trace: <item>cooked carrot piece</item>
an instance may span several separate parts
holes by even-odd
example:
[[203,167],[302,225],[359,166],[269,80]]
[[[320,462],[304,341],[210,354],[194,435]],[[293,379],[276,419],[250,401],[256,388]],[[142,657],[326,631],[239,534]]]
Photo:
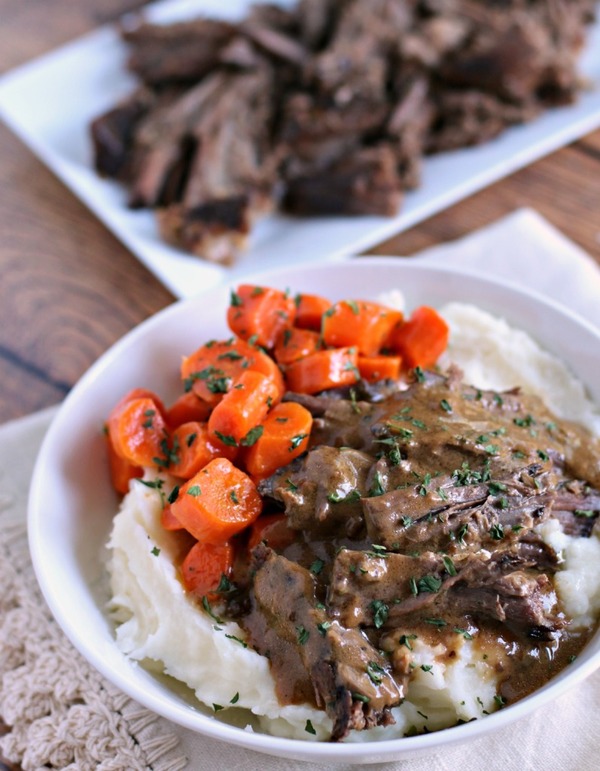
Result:
[[260,349],[238,338],[232,338],[227,341],[212,341],[202,346],[195,352],[182,361],[181,374],[187,391],[193,390],[197,395],[211,406],[216,405],[231,388],[233,384],[245,370],[260,372],[273,380],[280,392],[279,399],[284,393],[283,377],[275,361]]
[[432,367],[447,347],[449,334],[449,328],[446,322],[432,307],[422,306],[413,311],[409,320],[398,325],[392,333],[390,340],[390,347],[402,356],[403,366],[408,369],[419,367],[425,368]]
[[270,547],[276,551],[280,551],[295,542],[300,534],[288,527],[287,518],[284,514],[274,514],[260,516],[251,526],[248,544],[248,550],[252,551],[259,543],[264,542]]
[[335,387],[354,384],[361,377],[357,367],[358,354],[356,348],[336,348],[317,352],[289,365],[286,371],[286,377],[288,386],[291,391],[310,394]]
[[331,302],[325,298],[316,295],[306,294],[299,294],[295,297],[296,311],[294,325],[299,328],[320,332],[321,328],[323,314],[331,307]]
[[172,463],[169,467],[169,472],[184,479],[189,479],[215,457],[224,457],[233,460],[237,454],[237,447],[226,445],[215,438],[211,440],[207,423],[203,422],[191,421],[176,428],[172,435],[171,450]]
[[190,533],[200,541],[208,543],[222,543],[251,524],[260,515],[262,508],[262,499],[251,479],[228,460],[224,458],[217,458],[212,461],[180,488],[177,498],[171,505],[173,514]]
[[211,602],[219,598],[217,591],[223,575],[228,577],[232,571],[234,552],[232,545],[226,542],[217,544],[202,543],[198,542],[190,549],[181,566],[181,572],[183,584],[186,591],[200,598],[205,597]]
[[210,405],[206,402],[198,397],[194,391],[190,391],[181,395],[166,411],[166,422],[172,430],[185,423],[193,421],[206,421],[209,416],[211,409]]
[[227,321],[230,329],[237,335],[245,340],[254,339],[257,344],[268,349],[273,348],[279,334],[284,328],[292,326],[296,312],[295,304],[292,298],[280,290],[252,285],[240,285],[231,295],[231,303],[227,312]]
[[119,407],[111,412],[108,422],[109,437],[116,453],[122,458],[137,466],[148,466],[169,467],[169,437],[165,421],[154,400],[150,398],[137,398],[124,403]]
[[374,382],[384,379],[393,379],[395,380],[399,378],[402,359],[398,356],[387,356],[382,355],[378,356],[368,357],[358,356],[358,367],[361,377],[370,382]]
[[239,377],[234,386],[214,409],[209,418],[208,423],[209,437],[218,439],[226,444],[234,447],[240,443],[244,445],[250,444],[256,433],[256,429],[266,416],[271,406],[275,404],[279,398],[279,391],[270,378],[258,372],[247,370]]
[[111,411],[109,417],[109,421],[111,415],[116,412],[126,403],[135,399],[146,398],[152,399],[156,407],[164,419],[166,416],[167,412],[162,401],[155,392],[144,388],[134,388],[124,395],[116,404]]
[[373,356],[379,353],[395,325],[402,320],[403,316],[400,311],[394,310],[373,302],[363,301],[345,301],[336,302],[323,316],[322,331],[323,339],[326,345],[335,347],[356,346],[359,352],[366,356]]
[[292,402],[284,402],[272,408],[263,422],[263,431],[254,444],[244,451],[244,464],[246,469],[256,481],[266,478],[279,468],[288,464],[306,450],[312,426],[312,415],[306,408],[299,404]]
[[183,526],[175,516],[172,511],[171,505],[167,503],[163,508],[161,512],[161,526],[168,531],[173,531],[184,530]]
[[143,475],[143,469],[122,458],[117,454],[109,437],[107,437],[107,450],[109,465],[110,476],[113,487],[119,494],[125,495],[129,490],[129,483],[131,479],[138,478]]
[[294,328],[287,328],[282,331],[275,346],[273,354],[276,361],[281,365],[286,365],[298,360],[318,350],[320,342],[320,335],[316,332],[309,330]]

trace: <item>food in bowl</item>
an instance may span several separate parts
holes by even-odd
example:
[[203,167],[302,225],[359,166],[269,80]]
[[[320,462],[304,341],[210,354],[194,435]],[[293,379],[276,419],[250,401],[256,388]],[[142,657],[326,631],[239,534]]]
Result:
[[[187,683],[216,714],[243,707],[255,715],[254,726],[274,734],[309,739],[389,738],[438,729],[477,718],[522,698],[570,663],[592,634],[600,609],[598,514],[598,440],[569,417],[600,425],[599,417],[562,365],[521,333],[467,305],[447,306],[441,316],[431,308],[416,309],[406,321],[398,309],[363,301],[329,302],[316,296],[296,298],[264,287],[244,286],[233,292],[227,319],[239,338],[208,342],[182,361],[182,381],[188,389],[169,409],[147,391],[131,392],[113,411],[107,423],[115,486],[126,494],[110,538],[110,567],[118,646],[134,659],[159,661],[167,673]],[[545,386],[545,397],[559,418],[535,396],[498,384],[521,351],[529,391]],[[284,392],[283,372],[304,361],[304,376],[291,376],[302,392]],[[449,338],[446,317],[452,331],[446,360],[458,360],[465,379],[447,362],[432,371]],[[483,358],[461,350],[461,342],[478,340],[489,348]],[[317,357],[328,351],[327,366]]]
[[547,108],[574,102],[582,86],[576,65],[594,9],[594,0],[572,0],[568,3],[507,1],[502,3],[445,2],[393,0],[301,0],[297,3],[249,5],[242,21],[204,18],[164,26],[142,22],[123,24],[121,32],[129,52],[128,67],[140,81],[132,94],[91,123],[96,170],[126,185],[130,206],[155,209],[161,235],[169,242],[211,261],[229,263],[244,246],[255,221],[276,208],[294,215],[396,215],[404,192],[419,186],[423,156],[489,141],[510,126],[530,121]]

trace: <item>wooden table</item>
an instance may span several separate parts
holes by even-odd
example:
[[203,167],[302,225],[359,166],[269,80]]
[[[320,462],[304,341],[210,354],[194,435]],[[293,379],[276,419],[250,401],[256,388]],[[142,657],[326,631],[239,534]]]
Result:
[[[5,126],[0,124],[0,389],[0,423],[59,402],[86,369],[118,338],[151,314],[168,305],[174,298],[104,226],[55,178]],[[376,253],[409,254],[430,245],[458,237],[521,206],[532,206],[600,262],[600,130],[517,173],[372,250]],[[139,0],[44,0],[0,0],[0,74],[142,4]]]

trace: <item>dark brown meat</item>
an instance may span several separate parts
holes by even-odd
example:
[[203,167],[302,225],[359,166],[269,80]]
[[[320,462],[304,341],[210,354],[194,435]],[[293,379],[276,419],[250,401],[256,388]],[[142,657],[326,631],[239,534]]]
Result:
[[402,190],[394,156],[388,145],[362,149],[335,163],[322,172],[288,179],[286,191],[282,201],[283,209],[297,215],[373,214],[387,216],[393,215],[397,211],[402,195]]
[[286,671],[286,686],[297,697],[314,703],[326,711],[333,721],[332,740],[341,740],[352,729],[360,730],[377,725],[384,725],[394,722],[389,710],[404,698],[404,690],[391,675],[386,661],[358,630],[344,628],[329,619],[325,611],[317,607],[312,574],[261,545],[255,549],[253,569],[255,573],[251,594],[252,609],[244,624],[250,634],[250,642],[260,652],[268,656],[274,671]]
[[123,38],[131,48],[128,63],[129,69],[140,77],[147,85],[158,86],[167,83],[186,81],[195,82],[212,71],[217,64],[221,50],[231,39],[235,33],[234,25],[208,18],[168,25],[154,25],[138,20],[124,24],[122,31]]

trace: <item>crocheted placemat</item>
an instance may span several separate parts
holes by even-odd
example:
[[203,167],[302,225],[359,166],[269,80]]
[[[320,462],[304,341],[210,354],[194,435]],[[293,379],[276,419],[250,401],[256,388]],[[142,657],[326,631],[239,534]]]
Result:
[[0,747],[8,760],[20,763],[25,771],[37,769],[65,769],[115,771],[150,769],[154,771],[180,771],[188,763],[178,749],[179,739],[168,722],[136,703],[105,680],[76,652],[51,616],[38,587],[29,556],[24,515],[28,485],[37,449],[54,412],[48,410],[0,427],[0,716],[11,729],[0,741]]

